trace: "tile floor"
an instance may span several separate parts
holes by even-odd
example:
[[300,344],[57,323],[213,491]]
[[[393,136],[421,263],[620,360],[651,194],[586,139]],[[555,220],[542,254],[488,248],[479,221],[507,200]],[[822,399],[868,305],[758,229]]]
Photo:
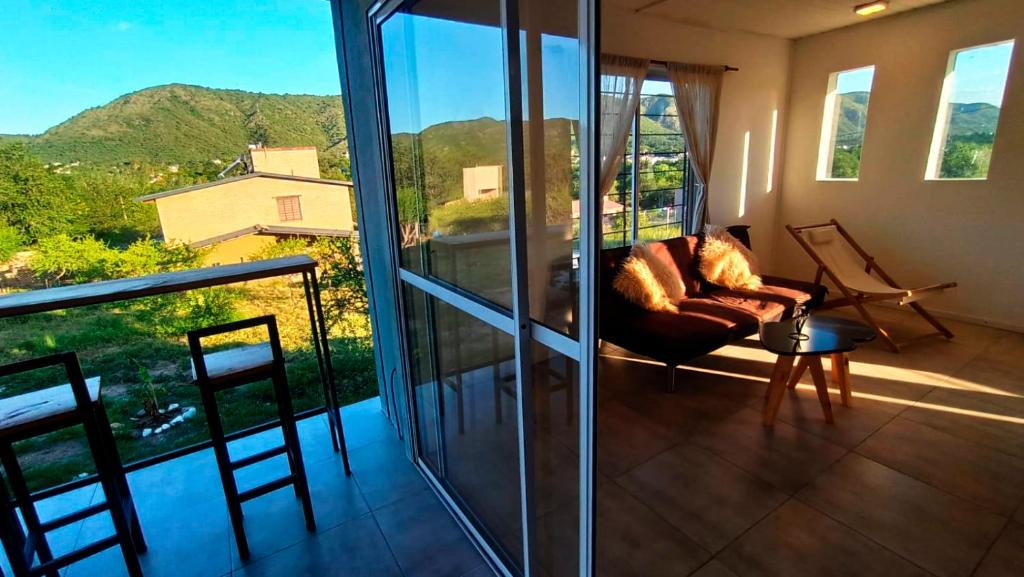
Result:
[[[844,408],[832,390],[835,425],[826,424],[808,378],[785,397],[773,430],[760,425],[760,407],[774,359],[752,337],[679,368],[677,393],[664,392],[664,366],[606,344],[602,352],[598,402],[597,573],[602,576],[799,577],[876,575],[950,577],[1024,576],[1024,335],[951,321],[956,339],[925,341],[895,355],[874,342],[851,354],[853,404]],[[317,534],[305,533],[299,508],[287,490],[251,503],[245,511],[254,558],[244,565],[237,559],[211,453],[204,452],[135,473],[130,477],[151,549],[145,556],[147,575],[348,575],[483,576],[491,573],[403,454],[387,424],[372,401],[345,409],[354,475],[346,479],[328,443],[322,419],[303,422],[303,438],[318,522]],[[477,367],[464,372],[465,424],[460,432],[454,410],[445,416],[458,484],[475,499],[473,505],[501,543],[517,546],[514,458],[514,400],[497,392],[491,375],[503,373],[504,360],[494,367]],[[555,389],[534,395],[539,559],[544,577],[575,574],[577,416],[565,406],[566,390]],[[116,551],[73,566],[67,575],[116,577],[124,572]],[[877,307],[877,317],[903,339],[927,328],[913,315]],[[103,531],[102,526],[88,522],[55,535],[59,550]],[[88,502],[96,491],[85,490],[45,504],[45,516],[75,501]],[[446,404],[457,399],[445,386]]]
[[[851,354],[854,399],[850,408],[840,406],[837,389],[831,392],[836,424],[826,425],[808,375],[797,389],[786,394],[774,431],[759,425],[763,395],[774,357],[760,348],[755,336],[679,368],[677,393],[663,392],[664,368],[608,344],[603,349],[598,422],[598,464],[603,487],[598,496],[598,542],[600,575],[784,576],[901,575],[949,577],[1024,575],[1024,335],[951,321],[956,339],[923,341],[896,356],[874,342]],[[877,315],[902,339],[927,329],[914,315],[876,307]],[[658,534],[659,542],[628,546],[638,534]],[[658,556],[664,563],[630,563],[639,552]]]
[[[328,575],[390,576],[479,576],[491,573],[476,550],[402,452],[402,446],[381,411],[376,398],[343,409],[353,475],[345,477],[340,457],[332,451],[325,417],[318,416],[300,422],[300,434],[317,524],[316,533],[306,532],[301,509],[291,490],[280,490],[243,505],[252,556],[245,564],[239,560],[230,528],[224,499],[212,451],[203,451],[129,474],[129,480],[150,550],[140,557],[146,577],[219,577],[228,575],[250,577],[308,577]],[[108,518],[96,517],[57,532],[50,541],[58,554],[114,532]],[[111,549],[69,567],[63,575],[73,577],[120,577],[127,574],[119,549]],[[44,520],[98,498],[95,485],[42,503],[39,509]],[[283,457],[240,471],[239,482],[242,489],[281,474],[286,466]],[[274,431],[231,444],[241,455],[280,442],[280,433]],[[4,575],[12,575],[4,558]]]

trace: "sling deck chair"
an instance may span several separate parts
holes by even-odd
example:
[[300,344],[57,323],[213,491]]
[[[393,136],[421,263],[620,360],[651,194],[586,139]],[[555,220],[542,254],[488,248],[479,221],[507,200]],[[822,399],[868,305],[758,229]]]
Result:
[[[940,335],[950,340],[954,334],[916,301],[957,286],[956,282],[950,282],[912,289],[903,288],[863,249],[834,218],[828,223],[797,227],[786,225],[787,230],[818,265],[815,280],[815,284],[821,284],[823,275],[827,276],[836,286],[843,296],[826,301],[817,310],[854,306],[864,321],[876,330],[884,343],[894,352],[899,352],[900,347],[915,341]],[[896,343],[888,332],[877,323],[863,304],[879,301],[896,301],[900,306],[908,305],[937,330],[902,343]]]

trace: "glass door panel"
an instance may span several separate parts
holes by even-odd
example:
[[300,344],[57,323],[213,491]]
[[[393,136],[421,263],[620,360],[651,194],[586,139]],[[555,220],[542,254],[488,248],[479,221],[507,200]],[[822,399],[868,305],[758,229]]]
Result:
[[499,0],[456,2],[445,0],[422,0],[389,16],[379,29],[385,82],[400,250],[399,264],[411,272],[455,285],[510,310],[512,291],[509,228],[509,196],[507,188],[508,152],[506,133],[504,61]]
[[550,577],[565,577],[578,575],[579,505],[579,402],[579,366],[576,361],[535,342],[531,346],[534,411],[533,425],[534,491],[537,555],[542,575]]
[[577,336],[579,282],[578,267],[578,227],[580,215],[579,186],[579,148],[578,143],[580,106],[579,97],[579,48],[577,18],[578,5],[575,0],[521,0],[520,12],[523,112],[527,247],[529,282],[529,310],[532,319],[573,337]]
[[581,214],[582,172],[581,149],[585,148],[581,85],[579,0],[421,0],[417,2],[384,2],[374,16],[377,84],[390,208],[393,216],[390,244],[396,257],[401,295],[399,307],[417,460],[435,488],[444,493],[484,546],[513,575],[570,576],[589,569],[579,561],[589,550],[589,527],[580,535],[590,475],[591,444],[580,433],[591,430],[589,411],[580,412],[581,401],[591,402],[579,359],[593,363],[581,350],[580,335],[594,333],[589,320],[581,314],[581,295],[592,289],[580,273],[590,262],[589,250],[578,239],[595,234],[589,218]]
[[405,283],[406,335],[412,369],[416,427],[419,434],[417,452],[495,551],[501,552],[514,567],[522,567],[522,536],[517,416],[517,403],[515,391],[516,363],[511,336]]

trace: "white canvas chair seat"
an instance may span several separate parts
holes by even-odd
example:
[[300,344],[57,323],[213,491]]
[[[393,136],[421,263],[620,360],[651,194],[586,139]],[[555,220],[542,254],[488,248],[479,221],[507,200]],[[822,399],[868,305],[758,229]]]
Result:
[[824,303],[821,308],[833,308],[841,306],[854,306],[866,322],[877,330],[883,341],[895,352],[899,352],[899,347],[884,329],[878,325],[864,307],[864,303],[878,301],[894,301],[901,305],[908,305],[939,331],[935,333],[951,339],[953,334],[916,301],[956,286],[955,281],[913,289],[901,288],[853,239],[836,220],[832,219],[829,223],[802,227],[794,227],[787,224],[787,229],[818,266],[817,283],[826,275],[835,284],[843,296]]
[[913,289],[892,286],[868,272],[864,259],[854,251],[841,235],[834,224],[822,227],[807,229],[803,234],[818,256],[844,286],[851,291],[862,295],[884,297],[891,297],[902,305],[917,301],[952,287],[956,283],[946,283]]

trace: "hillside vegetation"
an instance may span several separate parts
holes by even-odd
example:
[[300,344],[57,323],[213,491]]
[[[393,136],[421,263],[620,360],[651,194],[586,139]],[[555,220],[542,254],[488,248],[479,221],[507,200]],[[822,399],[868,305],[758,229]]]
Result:
[[0,136],[0,143],[11,139],[25,142],[30,151],[46,162],[78,162],[96,165],[108,165],[128,163],[182,164],[234,158],[251,143],[261,142],[269,146],[315,145],[323,156],[341,156],[346,148],[344,116],[340,97],[324,96],[264,94],[233,90],[214,89],[180,84],[169,84],[145,89],[119,97],[106,105],[86,110],[37,136]]

